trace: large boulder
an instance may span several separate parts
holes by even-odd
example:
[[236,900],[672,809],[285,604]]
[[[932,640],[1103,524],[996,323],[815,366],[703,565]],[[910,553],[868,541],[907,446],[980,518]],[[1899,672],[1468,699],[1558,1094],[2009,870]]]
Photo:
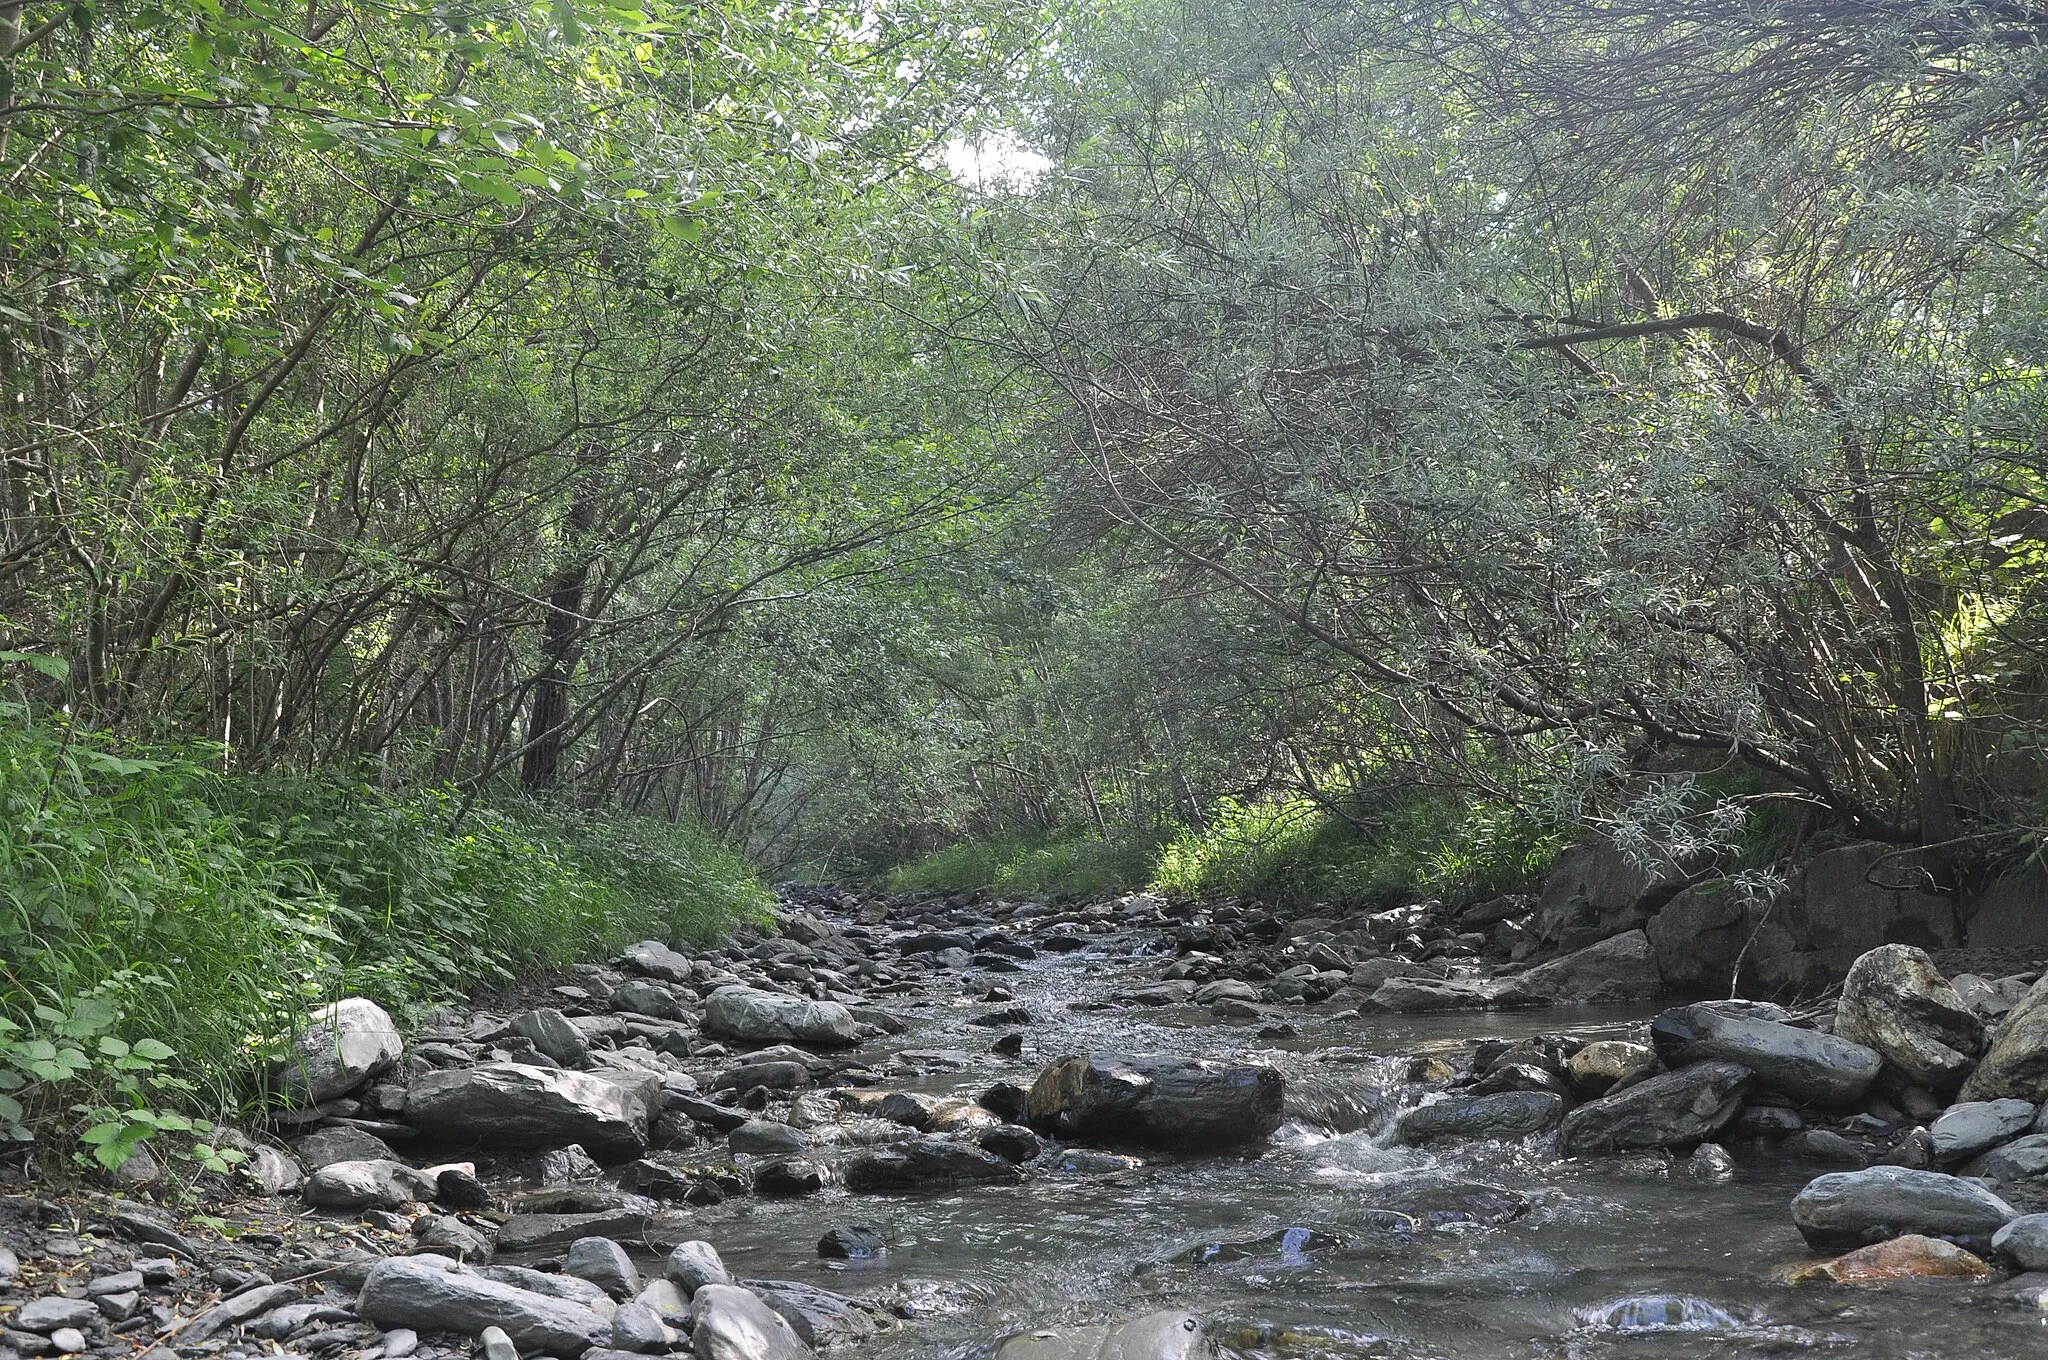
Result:
[[712,994],[704,1009],[703,1032],[753,1043],[787,1043],[813,1047],[845,1047],[859,1042],[859,1024],[845,1007],[837,1002],[821,1001],[740,987],[725,987]]
[[370,1268],[356,1306],[363,1319],[382,1329],[407,1328],[420,1332],[452,1332],[474,1338],[487,1327],[501,1327],[522,1352],[573,1358],[592,1348],[607,1346],[611,1335],[611,1319],[581,1305],[487,1278],[438,1255],[388,1258]]
[[1984,1045],[1984,1024],[1936,969],[1926,951],[1910,945],[1888,944],[1863,954],[1850,968],[1836,1012],[1835,1034],[1876,1050],[1907,1084],[1921,1086],[1944,1095],[1954,1092],[1968,1075]]
[[1952,1165],[2019,1137],[2033,1125],[2037,1109],[2032,1102],[2010,1099],[1959,1103],[1946,1110],[1928,1129],[1935,1159],[1940,1165]]
[[1566,849],[1555,860],[1534,911],[1533,926],[1539,939],[1571,953],[1604,939],[1640,928],[1684,883],[1683,876],[1670,866],[1647,868],[1632,861],[1609,841],[1595,838]]
[[1114,1326],[1042,1329],[1011,1335],[996,1349],[993,1360],[1206,1360],[1216,1354],[1216,1347],[1200,1320],[1189,1313],[1157,1312]]
[[701,1286],[691,1298],[692,1346],[696,1360],[808,1360],[812,1353],[782,1316],[752,1291],[730,1284],[711,1283]]
[[1982,1185],[1940,1172],[1882,1165],[1864,1170],[1822,1175],[1811,1182],[1792,1200],[1793,1221],[1810,1245],[1824,1249],[1854,1247],[1910,1233],[1950,1240],[1979,1253],[1989,1252],[1994,1235],[2019,1212]]
[[1510,980],[1500,999],[1501,1004],[1622,1004],[1653,1000],[1665,991],[1647,935],[1639,928],[1613,936],[1536,967]]
[[343,1096],[372,1078],[392,1069],[403,1055],[403,1044],[391,1015],[367,999],[356,997],[340,1000],[313,1013],[293,1039],[291,1053],[273,1069],[273,1085],[294,1104],[315,1104]]
[[650,939],[636,943],[622,952],[620,962],[633,973],[668,983],[686,983],[692,977],[692,965],[689,959],[662,942]]
[[588,1062],[590,1054],[588,1038],[559,1009],[541,1008],[513,1015],[508,1026],[515,1033],[530,1040],[538,1051],[562,1066],[572,1068],[582,1067]]
[[632,1157],[646,1151],[653,1116],[661,1107],[661,1082],[654,1074],[634,1075],[617,1069],[601,1076],[509,1063],[496,1063],[471,1068],[432,1071],[415,1078],[407,1096],[405,1119],[424,1135],[453,1142],[516,1146],[536,1150],[579,1144],[597,1156]]
[[1409,1110],[1398,1120],[1392,1141],[1404,1144],[1422,1144],[1441,1137],[1486,1138],[1518,1138],[1553,1127],[1563,1117],[1563,1097],[1547,1091],[1517,1090],[1482,1096],[1456,1095]]
[[1451,1010],[1485,1009],[1497,1004],[1505,988],[1505,984],[1489,979],[1439,979],[1428,977],[1395,976],[1383,981],[1361,1004],[1361,1010],[1400,1013],[1415,1013]]
[[321,1167],[313,1173],[303,1188],[304,1201],[315,1207],[345,1210],[379,1209],[396,1210],[410,1203],[431,1201],[438,1191],[438,1179],[393,1159],[338,1161]]
[[1170,1055],[1104,1054],[1059,1057],[1042,1071],[1026,1097],[1027,1122],[1036,1130],[1061,1137],[1137,1144],[1179,1150],[1221,1149],[1265,1139],[1280,1125],[1285,1085],[1280,1071],[1262,1064],[1230,1064]]
[[1736,1115],[1753,1078],[1747,1068],[1727,1062],[1705,1062],[1638,1082],[1604,1098],[1578,1107],[1565,1117],[1558,1132],[1558,1149],[1568,1155],[1657,1147],[1682,1147],[1708,1141]]
[[1956,947],[1962,938],[1954,899],[1897,885],[1913,880],[1916,861],[1887,845],[1855,844],[1823,853],[1795,868],[1785,889],[1769,899],[1726,882],[1706,883],[1677,894],[1646,927],[1664,982],[1673,992],[1727,994],[1734,983],[1746,995],[1775,995],[1817,991],[1840,980],[1858,958],[1886,943],[1900,943],[1931,950]]
[[1999,1023],[1986,1054],[1960,1088],[1961,1099],[1968,1101],[2009,1098],[2040,1102],[2048,1098],[2048,974],[2044,974]]
[[1802,1103],[1834,1108],[1853,1105],[1865,1095],[1881,1071],[1882,1059],[1876,1051],[1843,1038],[1803,1029],[1711,1002],[1669,1009],[1653,1019],[1651,1039],[1665,1065],[1678,1068],[1705,1061],[1734,1062],[1752,1071],[1759,1085],[1787,1094]]

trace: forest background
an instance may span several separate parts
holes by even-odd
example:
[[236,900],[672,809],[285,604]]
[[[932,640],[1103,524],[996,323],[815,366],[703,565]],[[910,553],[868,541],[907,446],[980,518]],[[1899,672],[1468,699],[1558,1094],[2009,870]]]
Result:
[[649,4],[179,0],[141,6],[0,0],[0,963],[0,1130],[231,1103],[304,1006],[348,988],[404,1007],[511,981],[648,933],[700,938],[766,910],[765,873],[1016,893],[1158,888],[1371,906],[1527,889],[1560,846],[1595,829],[1640,858],[1766,872],[1798,847],[1854,838],[1922,848],[1955,884],[2039,862],[2048,810],[2048,505],[2044,505],[2048,11],[2023,0],[1508,0],[1387,7],[1298,0]]

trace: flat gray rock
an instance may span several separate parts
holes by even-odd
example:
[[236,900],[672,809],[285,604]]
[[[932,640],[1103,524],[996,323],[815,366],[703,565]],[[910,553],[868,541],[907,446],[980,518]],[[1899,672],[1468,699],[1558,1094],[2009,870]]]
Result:
[[521,1352],[574,1357],[593,1347],[610,1343],[611,1320],[594,1311],[576,1304],[490,1279],[456,1264],[429,1257],[406,1257],[383,1260],[370,1270],[357,1302],[359,1315],[380,1328],[406,1327],[423,1332],[451,1332],[474,1337],[492,1325],[501,1328]]
[[1564,1117],[1558,1132],[1558,1148],[1567,1155],[1612,1152],[1657,1147],[1684,1147],[1708,1141],[1737,1114],[1753,1077],[1747,1068],[1726,1062],[1708,1062],[1652,1077],[1596,1101],[1579,1106]]
[[1441,1137],[1478,1138],[1518,1138],[1553,1127],[1564,1115],[1563,1097],[1547,1091],[1511,1091],[1483,1096],[1454,1095],[1407,1111],[1397,1123],[1393,1141],[1404,1144],[1422,1144]]
[[692,1297],[692,1344],[696,1360],[808,1360],[812,1353],[785,1319],[754,1293],[730,1284],[705,1284]]
[[1881,1165],[1864,1170],[1823,1175],[1808,1184],[1792,1202],[1792,1220],[1809,1243],[1819,1249],[1851,1248],[1908,1234],[1945,1238],[1980,1253],[1989,1249],[1996,1231],[2020,1215],[2012,1206],[1979,1184],[1939,1172]]
[[614,1072],[599,1076],[512,1063],[423,1073],[409,1088],[406,1121],[426,1135],[451,1142],[518,1146],[529,1149],[558,1148],[576,1142],[599,1156],[634,1157],[646,1151],[652,1118],[661,1106],[662,1090],[659,1077]]
[[788,1043],[810,1047],[838,1048],[858,1043],[861,1029],[845,1005],[730,986],[713,993],[706,1005],[703,1023],[704,1033],[755,1043]]
[[1942,1165],[1950,1165],[2017,1138],[2032,1127],[2037,1109],[2031,1102],[2014,1099],[1997,1100],[1959,1103],[1949,1108],[1929,1126],[1936,1161]]
[[339,1000],[311,1014],[294,1038],[290,1055],[272,1068],[274,1085],[294,1104],[311,1105],[338,1098],[395,1066],[405,1051],[395,1023],[385,1010],[363,997]]
[[1874,1050],[1839,1037],[1802,1029],[1711,1002],[1665,1010],[1652,1021],[1651,1040],[1666,1065],[1675,1068],[1712,1061],[1736,1063],[1752,1071],[1758,1085],[1787,1094],[1803,1103],[1833,1108],[1851,1105],[1861,1099],[1879,1075],[1884,1059]]

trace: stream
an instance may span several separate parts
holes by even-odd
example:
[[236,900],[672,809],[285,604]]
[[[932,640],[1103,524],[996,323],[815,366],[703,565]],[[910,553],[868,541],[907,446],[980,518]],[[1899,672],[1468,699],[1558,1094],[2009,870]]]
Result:
[[[1776,1278],[1786,1264],[1811,1258],[1786,1212],[1791,1197],[1823,1167],[1771,1161],[1737,1147],[1734,1180],[1702,1184],[1666,1155],[1560,1160],[1543,1134],[1524,1143],[1442,1141],[1424,1149],[1383,1146],[1377,1137],[1395,1104],[1426,1089],[1399,1081],[1413,1055],[1463,1049],[1471,1040],[1551,1034],[1620,1038],[1651,1013],[1560,1009],[1443,1015],[1320,1015],[1316,1007],[1289,1008],[1290,1037],[1257,1038],[1263,1022],[1226,1022],[1197,1007],[1069,1009],[1154,979],[1159,960],[1117,953],[1128,941],[1028,962],[1019,973],[967,975],[956,1003],[934,998],[897,1007],[910,1029],[862,1053],[897,1088],[971,1097],[997,1080],[1022,1081],[1054,1055],[1095,1050],[1154,1051],[1271,1062],[1287,1075],[1291,1104],[1386,1109],[1345,1134],[1293,1118],[1256,1153],[1187,1158],[1154,1155],[1125,1170],[1035,1174],[1020,1185],[907,1196],[853,1196],[840,1189],[798,1201],[740,1198],[698,1212],[736,1275],[804,1280],[850,1295],[922,1290],[955,1301],[871,1344],[868,1353],[910,1360],[985,1356],[1002,1336],[1025,1328],[1112,1321],[1167,1307],[1201,1315],[1227,1355],[1278,1360],[1365,1357],[1698,1357],[1815,1351],[1862,1357],[2037,1356],[2048,1343],[2048,1318],[2011,1303],[1997,1287],[1936,1282],[1880,1288],[1788,1287]],[[1498,1227],[1456,1222],[1408,1234],[1375,1225],[1374,1208],[1441,1181],[1480,1182],[1527,1197],[1528,1212]],[[991,982],[1006,986],[1033,1015],[1021,1060],[990,1054],[991,1031],[966,1023]],[[884,1260],[858,1264],[820,1261],[814,1243],[827,1226],[878,1228],[889,1245]]]

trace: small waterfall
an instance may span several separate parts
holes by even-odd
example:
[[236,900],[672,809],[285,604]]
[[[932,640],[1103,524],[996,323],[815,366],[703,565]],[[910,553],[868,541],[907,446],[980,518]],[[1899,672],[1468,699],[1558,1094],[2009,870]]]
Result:
[[1695,1296],[1661,1294],[1628,1297],[1596,1307],[1580,1310],[1578,1316],[1586,1325],[1626,1332],[1701,1332],[1739,1329],[1745,1325],[1743,1321],[1719,1306]]

